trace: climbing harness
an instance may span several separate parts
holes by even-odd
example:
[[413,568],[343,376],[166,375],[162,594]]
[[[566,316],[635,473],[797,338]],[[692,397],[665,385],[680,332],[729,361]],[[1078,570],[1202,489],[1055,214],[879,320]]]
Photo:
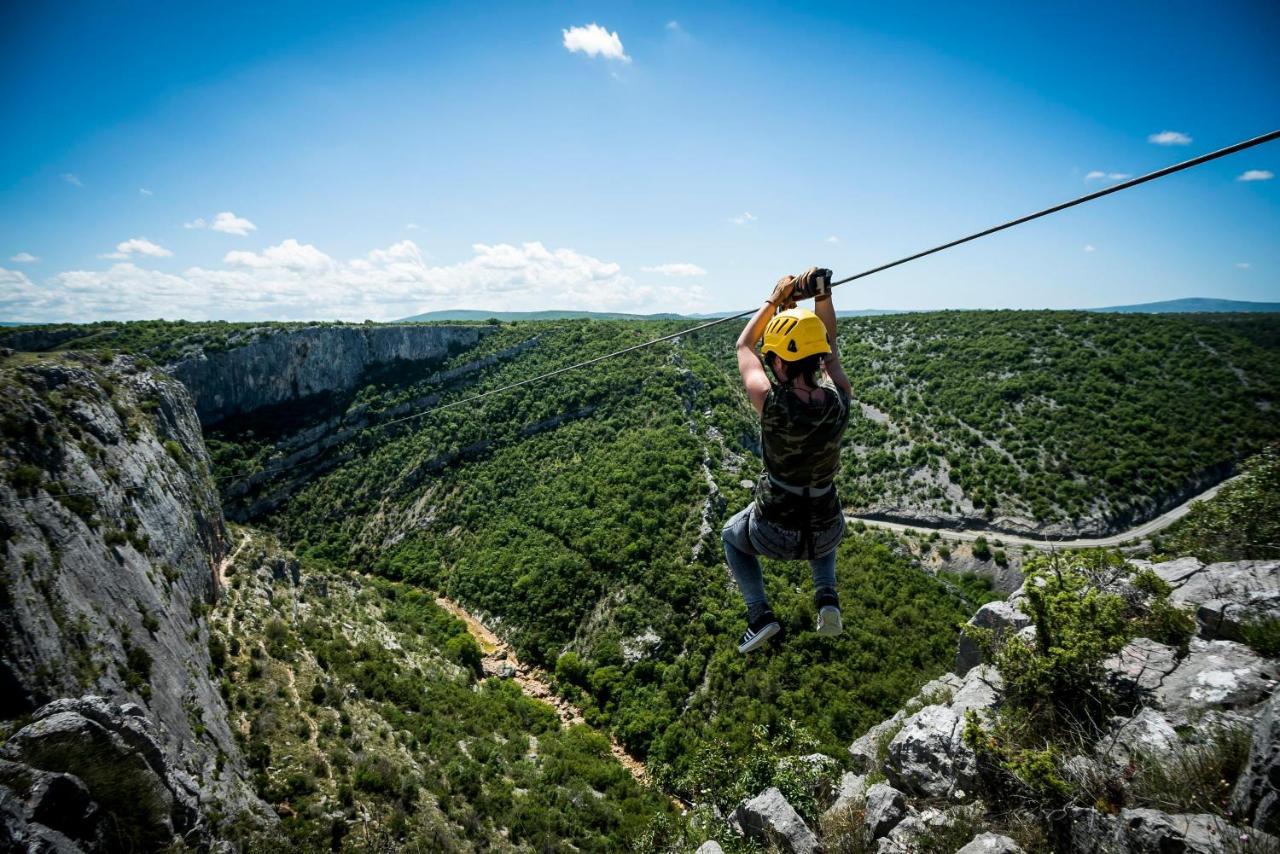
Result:
[[[1280,130],[1275,130],[1081,196],[861,272],[830,283],[822,282],[822,294],[829,294],[830,288],[849,283],[1075,206],[1183,171],[1280,138]],[[374,425],[368,429],[374,430],[389,427],[451,408],[469,405],[498,394],[591,366],[607,360],[753,315],[759,309],[753,308],[716,319],[528,378]],[[105,490],[60,492],[62,496],[107,494]],[[259,470],[252,475],[271,474],[289,471],[293,466]],[[38,500],[38,495],[12,499],[11,504]],[[212,479],[216,481],[242,478],[244,475],[225,475]],[[143,489],[142,485],[121,487],[125,491]]]

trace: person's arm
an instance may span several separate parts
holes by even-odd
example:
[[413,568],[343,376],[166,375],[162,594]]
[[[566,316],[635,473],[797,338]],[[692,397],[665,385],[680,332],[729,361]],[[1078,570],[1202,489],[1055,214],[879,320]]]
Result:
[[824,360],[824,368],[834,383],[848,395],[852,397],[851,383],[844,371],[839,357],[838,342],[835,311],[830,291],[824,297],[815,300],[814,312],[824,323],[831,352]]
[[738,366],[749,400],[757,413],[761,413],[771,385],[760,358],[754,350],[769,321],[774,315],[777,305],[786,303],[789,299],[794,281],[793,277],[787,276],[779,280],[771,295],[748,322],[736,342],[736,353]]

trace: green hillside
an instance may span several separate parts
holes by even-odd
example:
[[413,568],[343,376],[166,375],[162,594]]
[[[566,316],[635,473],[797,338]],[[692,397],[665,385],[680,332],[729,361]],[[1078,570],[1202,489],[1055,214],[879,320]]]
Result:
[[[727,325],[542,383],[382,430],[365,430],[326,455],[329,468],[296,488],[271,477],[237,504],[281,489],[279,508],[262,520],[312,561],[366,569],[443,592],[493,620],[526,659],[556,672],[560,689],[650,765],[671,792],[693,793],[708,763],[745,761],[761,736],[798,720],[820,748],[833,755],[949,663],[957,626],[976,604],[944,580],[923,574],[889,541],[851,535],[839,552],[839,576],[850,632],[832,642],[814,637],[806,566],[769,566],[770,593],[793,638],[779,653],[746,661],[732,649],[742,624],[740,601],[723,565],[717,534],[724,518],[749,500],[749,483],[758,471],[753,422],[732,363],[731,343],[738,330]],[[1008,512],[1032,522],[1117,521],[1145,515],[1280,435],[1272,412],[1280,370],[1275,321],[1265,316],[1181,317],[1052,312],[955,312],[840,320],[840,333],[855,391],[874,416],[854,419],[839,489],[852,512],[891,506],[998,518]],[[270,467],[275,443],[355,407],[368,414],[437,392],[447,402],[679,328],[679,323],[589,322],[509,324],[445,364],[380,372],[358,393],[208,432],[220,474]],[[435,371],[505,352],[494,365],[443,385],[431,385]]]

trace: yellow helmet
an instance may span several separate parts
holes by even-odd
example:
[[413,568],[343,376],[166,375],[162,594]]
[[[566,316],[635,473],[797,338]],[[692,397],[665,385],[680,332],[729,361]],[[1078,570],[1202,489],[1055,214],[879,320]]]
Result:
[[826,327],[822,320],[810,310],[801,308],[792,308],[776,314],[765,327],[762,355],[773,353],[785,361],[797,361],[816,354],[829,354],[831,349],[826,336]]

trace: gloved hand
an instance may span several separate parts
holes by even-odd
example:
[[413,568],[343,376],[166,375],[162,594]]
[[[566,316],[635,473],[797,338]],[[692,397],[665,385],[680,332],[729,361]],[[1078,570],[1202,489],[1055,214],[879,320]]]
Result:
[[831,289],[832,271],[825,268],[811,267],[794,280],[792,298],[796,300],[811,298],[822,298],[829,294]]
[[771,303],[780,310],[787,308],[794,305],[794,300],[792,295],[796,280],[795,276],[787,275],[779,279],[767,301]]

